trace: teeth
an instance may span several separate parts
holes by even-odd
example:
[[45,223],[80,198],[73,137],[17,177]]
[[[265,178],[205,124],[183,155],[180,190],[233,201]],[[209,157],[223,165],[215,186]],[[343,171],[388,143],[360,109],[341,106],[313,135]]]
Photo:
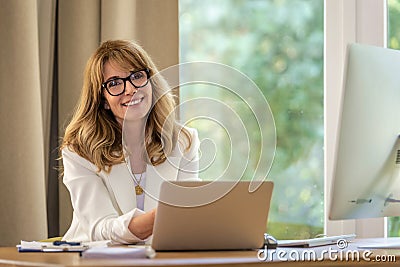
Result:
[[143,98],[139,98],[141,99],[137,99],[130,102],[123,104],[127,106],[132,106],[137,104],[141,102],[142,102]]

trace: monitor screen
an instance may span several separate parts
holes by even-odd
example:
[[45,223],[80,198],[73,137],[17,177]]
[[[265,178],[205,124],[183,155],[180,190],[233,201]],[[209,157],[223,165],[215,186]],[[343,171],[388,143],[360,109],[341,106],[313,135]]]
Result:
[[347,51],[347,63],[344,75],[344,82],[335,155],[331,196],[331,202],[329,218],[333,220],[344,219],[371,218],[375,217],[396,216],[400,215],[400,149],[398,140],[400,132],[400,51],[380,47],[358,44],[350,44]]

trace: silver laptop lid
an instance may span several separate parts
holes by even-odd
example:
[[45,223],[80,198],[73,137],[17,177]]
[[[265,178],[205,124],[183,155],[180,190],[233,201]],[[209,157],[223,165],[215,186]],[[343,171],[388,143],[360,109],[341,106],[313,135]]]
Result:
[[273,182],[262,182],[256,191],[249,190],[250,181],[215,181],[213,182],[163,182],[160,191],[160,199],[157,210],[153,234],[152,247],[156,250],[219,250],[252,249],[261,248],[263,244],[273,187]]

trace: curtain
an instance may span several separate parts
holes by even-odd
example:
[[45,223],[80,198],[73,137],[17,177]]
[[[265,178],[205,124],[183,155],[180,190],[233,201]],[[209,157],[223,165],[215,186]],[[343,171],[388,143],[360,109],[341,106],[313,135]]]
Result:
[[0,159],[0,214],[0,246],[13,246],[23,240],[37,240],[64,234],[71,222],[72,212],[68,193],[64,186],[57,170],[58,143],[71,116],[81,91],[84,67],[89,57],[102,41],[110,39],[128,39],[137,41],[150,54],[160,70],[178,63],[178,0],[85,0],[0,0],[0,35],[2,39],[0,53],[1,58],[0,65],[0,122],[3,126],[0,135],[1,152]]
[[[44,5],[50,2],[41,0],[42,5],[37,1],[14,0],[10,1],[2,0],[0,11],[0,35],[2,39],[0,53],[0,88],[1,92],[0,103],[0,122],[2,126],[0,134],[1,149],[0,164],[1,168],[0,187],[0,210],[1,215],[0,220],[0,245],[14,245],[22,239],[38,239],[46,236],[47,232],[46,209],[46,184],[45,173],[47,144],[45,140],[48,136],[49,80],[49,73],[52,72],[50,61],[51,53],[46,53],[51,45],[49,38],[50,30],[44,21],[51,18],[51,12],[45,16],[41,17]],[[39,26],[44,26],[39,30]]]

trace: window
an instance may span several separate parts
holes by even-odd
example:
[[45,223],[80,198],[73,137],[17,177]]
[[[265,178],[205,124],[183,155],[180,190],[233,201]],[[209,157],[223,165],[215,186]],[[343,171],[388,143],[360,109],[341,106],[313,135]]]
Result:
[[[400,0],[388,0],[387,4],[388,6],[388,29],[387,37],[388,35],[387,45],[389,48],[396,49],[400,49]],[[395,237],[400,236],[400,217],[390,217],[388,220],[388,236]]]
[[[261,90],[268,102],[274,116],[277,136],[277,145],[275,159],[267,179],[274,181],[275,185],[267,232],[280,239],[291,238],[309,238],[324,232],[324,120],[323,49],[324,45],[324,0],[243,0],[215,1],[179,0],[180,62],[207,61],[222,63],[234,68],[248,76]],[[211,162],[210,166],[200,173],[201,177],[206,180],[223,173],[229,161],[233,146],[247,145],[246,140],[241,144],[231,144],[227,134],[216,118],[222,119],[226,123],[238,123],[233,117],[217,109],[211,111],[218,116],[213,119],[192,119],[198,115],[199,109],[209,109],[206,106],[191,108],[183,103],[201,97],[209,97],[226,104],[246,118],[249,125],[248,134],[260,134],[252,123],[253,119],[239,98],[216,86],[197,84],[181,86],[181,119],[199,130],[200,139],[211,138],[214,142],[210,149],[215,151],[216,158],[211,159],[204,155],[201,160]],[[250,179],[247,171],[255,167],[255,162],[250,162],[242,179]],[[257,147],[257,142],[248,145]],[[242,160],[246,162],[245,155]]]

